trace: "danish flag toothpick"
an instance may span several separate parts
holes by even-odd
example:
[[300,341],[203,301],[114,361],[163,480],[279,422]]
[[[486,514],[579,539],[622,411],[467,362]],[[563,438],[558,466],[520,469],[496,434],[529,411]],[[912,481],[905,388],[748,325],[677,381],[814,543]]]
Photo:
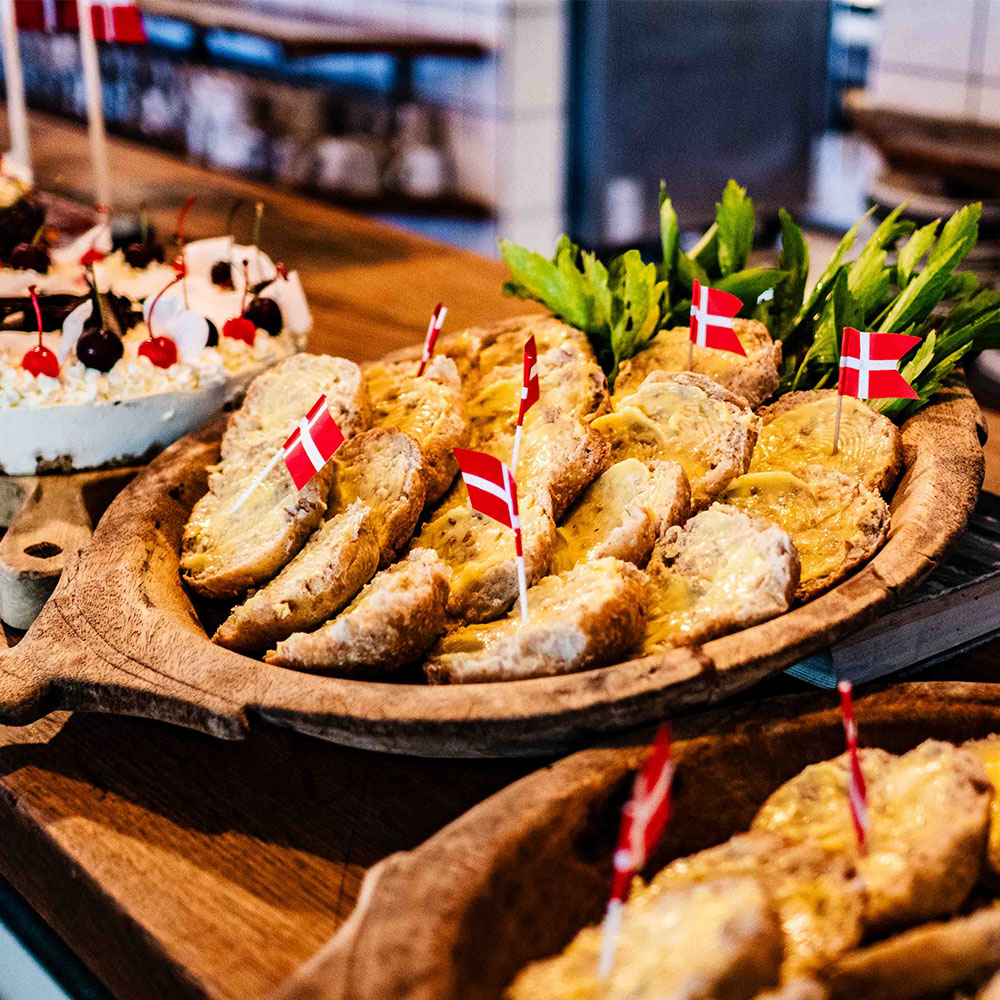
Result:
[[511,470],[495,457],[478,451],[457,448],[453,450],[469,495],[470,506],[476,511],[512,529],[514,534],[520,605],[522,620],[528,621],[526,573],[523,553],[521,527],[519,516],[516,483]]
[[601,950],[598,969],[598,979],[607,979],[611,971],[624,907],[632,878],[643,868],[665,829],[671,814],[671,791],[674,769],[671,759],[671,735],[669,726],[663,723],[658,730],[651,754],[636,777],[631,798],[623,809],[617,848],[615,852],[611,892],[603,926]]
[[511,468],[516,474],[524,419],[530,407],[540,398],[540,388],[538,372],[537,348],[533,334],[524,345],[523,366],[523,376],[519,409],[512,452]]
[[866,786],[860,763],[858,748],[858,733],[853,710],[852,683],[843,679],[838,685],[849,763],[848,795],[852,819],[858,841],[859,851],[862,855],[866,854],[869,828],[869,818]]
[[743,306],[742,300],[728,292],[702,285],[698,279],[693,280],[690,320],[688,371],[692,368],[694,345],[729,351],[746,357],[746,352],[733,330],[733,320]]
[[417,374],[419,376],[423,375],[433,355],[436,342],[447,314],[447,308],[439,302],[432,313],[425,338],[422,357]]
[[243,505],[252,493],[264,480],[282,457],[297,489],[301,491],[334,455],[344,440],[344,436],[336,422],[329,412],[326,395],[322,394],[317,400],[280,449],[240,497],[232,510],[233,514]]
[[843,331],[839,366],[838,401],[832,453],[837,455],[842,408],[842,400],[845,395],[860,399],[885,398],[902,398],[915,399],[919,396],[898,370],[898,362],[908,351],[921,342],[921,337],[900,334],[863,332],[851,327],[844,327]]

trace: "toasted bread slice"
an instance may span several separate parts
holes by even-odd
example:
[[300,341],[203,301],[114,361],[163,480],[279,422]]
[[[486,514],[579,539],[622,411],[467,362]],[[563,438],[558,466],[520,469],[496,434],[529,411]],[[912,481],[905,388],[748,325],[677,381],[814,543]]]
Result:
[[795,843],[813,843],[827,851],[844,855],[856,865],[866,885],[864,920],[866,931],[880,933],[955,912],[963,903],[980,876],[993,791],[977,755],[948,743],[928,740],[899,758],[882,750],[862,749],[860,761],[867,788],[869,824],[865,855],[859,852],[848,796],[849,766],[847,755],[809,766],[770,795],[753,821],[752,829],[775,832]]
[[720,494],[729,482],[747,470],[757,438],[760,422],[745,401],[705,376],[688,373],[676,374],[652,372],[634,392],[616,399],[614,413],[595,419],[593,427],[611,438],[613,462],[633,457],[646,462],[657,460],[676,461],[682,466],[690,482],[693,507],[701,510]]
[[561,519],[569,507],[587,485],[607,467],[610,449],[607,438],[576,417],[559,417],[551,421],[534,422],[525,429],[517,475],[520,491],[526,495],[539,497],[543,504],[548,504],[555,519]]
[[266,662],[308,671],[358,677],[372,677],[391,671],[423,654],[444,630],[448,590],[447,569],[431,550],[414,548],[406,558],[377,574],[343,612],[314,632],[293,634],[265,656]]
[[890,520],[889,508],[878,493],[838,472],[817,466],[805,466],[795,474],[788,472],[770,472],[750,473],[732,482],[725,492],[724,501],[755,516],[769,519],[787,531],[795,545],[802,565],[796,598],[802,601],[809,600],[833,586],[874,555],[886,539]]
[[265,451],[269,457],[281,446],[318,397],[325,392],[329,411],[347,439],[371,425],[372,413],[367,391],[360,368],[345,358],[299,353],[281,362],[255,378],[248,389],[243,405],[230,416],[221,444],[221,460],[224,464],[236,455],[250,455]]
[[594,481],[582,494],[558,529],[555,550],[550,570],[554,573],[564,573],[580,562],[610,556],[641,566],[647,561],[659,531],[687,519],[690,502],[690,493],[686,476],[680,466],[673,462],[654,462],[647,465],[633,458],[615,464]]
[[272,578],[297,553],[324,516],[334,467],[330,462],[299,492],[283,463],[279,461],[235,513],[232,509],[271,457],[265,450],[251,457],[235,456],[209,476],[209,490],[194,506],[183,533],[180,567],[184,581],[199,594],[216,599],[236,597]]
[[373,576],[378,566],[379,548],[369,509],[358,500],[341,514],[328,521],[315,532],[295,558],[269,583],[236,608],[215,633],[212,641],[231,649],[251,652],[264,649],[296,632],[314,628],[341,610]]
[[373,365],[365,370],[365,379],[372,405],[375,425],[381,427],[393,427],[406,433],[417,442],[425,458],[426,504],[434,504],[447,490],[459,469],[453,455],[453,448],[467,446],[469,438],[469,422],[465,397],[455,361],[447,357],[435,357],[422,376],[418,377],[411,361]]
[[[756,320],[736,319],[732,328],[746,352],[746,358],[731,352],[694,345],[691,372],[705,375],[742,398],[755,409],[777,390],[782,352],[780,343],[773,341],[764,324]],[[646,349],[622,364],[615,383],[615,397],[620,398],[636,390],[648,374],[654,371],[681,372],[688,370],[690,329],[686,326],[659,331]]]
[[[610,405],[604,373],[588,353],[574,341],[538,354],[540,398],[526,414],[524,429],[526,435],[536,423],[548,423],[561,418],[573,418],[588,424],[596,417],[608,411]],[[506,462],[510,461],[523,378],[523,364],[519,363],[493,367],[479,380],[469,400],[468,410],[471,426],[470,447],[492,454]]]
[[983,739],[967,741],[961,746],[977,756],[983,765],[985,772],[994,790],[994,794],[991,804],[990,822],[986,858],[987,864],[990,870],[990,881],[995,886],[1000,884],[1000,735],[994,734]]
[[209,492],[197,502],[185,528],[182,545],[181,570],[186,583],[209,598],[233,598],[269,580],[296,554],[324,514],[334,468],[329,463],[299,492],[281,461],[234,514],[233,509],[241,496],[277,451],[308,408],[322,392],[327,394],[328,407],[347,438],[368,426],[372,415],[360,369],[350,361],[328,356],[298,354],[266,371],[252,382],[242,407],[231,415],[222,440],[220,464],[209,476]]
[[770,898],[780,920],[784,941],[783,980],[819,973],[860,942],[863,929],[864,885],[852,863],[842,855],[832,854],[811,843],[788,844],[778,833],[759,831],[734,836],[722,844],[676,860],[657,875],[643,892],[652,895],[719,877],[756,877]]
[[560,955],[531,964],[521,972],[507,992],[507,1000],[750,1000],[762,991],[777,985],[781,958],[781,932],[776,915],[759,883],[753,878],[721,878],[657,895],[646,904],[642,897],[625,905],[610,976],[602,981],[598,976],[602,937],[601,926],[584,928]]
[[481,378],[496,368],[510,365],[521,366],[524,346],[529,337],[533,336],[539,356],[553,349],[571,346],[596,365],[596,360],[586,334],[548,315],[525,315],[496,325],[482,331],[478,356],[478,371]]
[[[464,484],[458,483],[421,529],[413,544],[414,548],[433,549],[448,568],[449,580],[448,615],[459,623],[488,621],[500,617],[511,607],[519,594],[513,532],[505,526],[471,509]],[[521,499],[519,504],[526,575],[529,585],[544,576],[550,561],[555,535],[555,526],[550,507],[529,496]]]
[[[835,1000],[928,1000],[932,998],[951,997],[957,988],[980,982],[1000,966],[1000,903],[993,904],[944,922],[925,924],[846,955],[834,968],[829,978],[830,996]],[[955,995],[955,1000],[969,995],[963,991]]]
[[903,467],[903,453],[900,432],[893,422],[853,397],[843,397],[840,432],[837,455],[831,454],[838,398],[836,389],[789,393],[758,413],[763,422],[749,472],[760,472],[777,470],[795,472],[804,466],[815,464],[844,474],[884,494],[894,485]]
[[344,511],[358,499],[370,509],[371,520],[380,549],[380,567],[388,566],[409,543],[424,505],[425,495],[425,458],[415,441],[400,430],[389,428],[375,428],[364,432],[344,443],[337,452],[334,461],[335,475],[329,498],[330,510],[332,516]]
[[673,646],[692,645],[775,617],[789,608],[799,579],[799,563],[795,548],[786,532],[765,519],[748,516],[733,507],[715,504],[680,527],[670,528],[654,550],[647,569],[650,585],[643,651],[648,653]]
[[502,621],[457,629],[439,642],[426,666],[427,678],[433,683],[461,683],[508,680],[568,673],[616,662],[635,645],[642,631],[644,576],[634,565],[608,557],[581,564],[562,576],[549,576],[528,590],[528,621],[524,622],[517,607]]

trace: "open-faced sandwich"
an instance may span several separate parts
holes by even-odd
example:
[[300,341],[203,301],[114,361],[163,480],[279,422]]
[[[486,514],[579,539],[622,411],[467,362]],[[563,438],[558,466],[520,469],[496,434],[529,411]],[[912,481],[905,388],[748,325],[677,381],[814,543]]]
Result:
[[[794,224],[783,214],[783,249],[778,269],[745,267],[753,236],[753,209],[744,192],[731,183],[718,207],[719,221],[690,253],[681,252],[669,201],[664,200],[664,263],[654,267],[630,251],[607,267],[564,240],[553,262],[506,244],[502,248],[514,275],[509,291],[545,301],[562,319],[534,315],[443,337],[426,369],[406,360],[373,365],[363,372],[346,360],[300,355],[257,379],[223,437],[221,457],[185,531],[181,566],[186,583],[204,596],[236,601],[214,641],[291,668],[371,678],[401,670],[438,684],[534,677],[591,669],[709,640],[766,621],[834,587],[876,555],[891,530],[889,502],[904,465],[898,420],[931,396],[966,349],[1000,334],[1000,302],[954,271],[976,230],[974,206],[899,251],[899,265],[886,264],[887,252],[913,230],[894,213],[878,227],[858,261],[844,263],[854,230],[807,297],[808,253]],[[836,391],[836,333],[843,318],[885,330],[919,330],[924,336],[900,368],[920,398],[868,403]],[[319,393],[349,441],[301,492],[279,461],[244,504],[244,494]],[[452,451],[464,447],[509,463],[517,439],[521,565],[512,530],[473,508]],[[696,280],[742,296],[729,349],[695,345],[682,321]],[[519,419],[528,338],[533,338],[538,396]],[[945,274],[960,297],[947,320],[933,315]],[[930,256],[923,270],[911,256],[920,248]],[[522,568],[526,601],[518,601]]]

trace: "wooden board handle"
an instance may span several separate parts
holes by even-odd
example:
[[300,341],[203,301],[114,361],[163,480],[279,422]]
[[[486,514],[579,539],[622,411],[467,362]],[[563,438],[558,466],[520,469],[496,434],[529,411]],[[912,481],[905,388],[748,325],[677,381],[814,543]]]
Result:
[[24,492],[23,504],[13,518],[0,542],[0,617],[15,629],[27,629],[51,594],[68,558],[86,545],[92,534],[91,519],[84,500],[83,489],[90,479],[85,475],[51,475],[18,481]]
[[48,679],[37,674],[23,655],[16,648],[0,651],[0,724],[11,725],[24,725],[38,720],[52,710],[50,685]]

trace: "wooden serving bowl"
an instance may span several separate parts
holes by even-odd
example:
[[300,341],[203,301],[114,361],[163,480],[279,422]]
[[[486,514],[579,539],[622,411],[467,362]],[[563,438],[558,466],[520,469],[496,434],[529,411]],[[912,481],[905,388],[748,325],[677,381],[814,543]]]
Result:
[[0,723],[26,723],[55,708],[141,715],[196,728],[223,738],[241,738],[252,716],[355,747],[430,756],[493,756],[541,754],[576,747],[603,735],[724,698],[834,642],[893,605],[931,571],[968,522],[984,476],[981,415],[967,388],[956,386],[942,392],[902,427],[906,470],[892,500],[892,524],[887,544],[865,567],[828,593],[771,621],[690,649],[681,649],[576,674],[499,683],[431,687],[420,683],[360,681],[318,676],[269,665],[212,644],[178,572],[181,532],[194,502],[207,490],[205,466],[217,460],[222,421],[217,421],[171,446],[125,489],[107,511],[83,555],[69,564],[53,596],[19,647],[0,654]]
[[[580,752],[529,775],[481,803],[413,851],[393,854],[368,871],[355,911],[333,939],[268,1000],[499,1000],[517,972],[534,959],[557,953],[582,927],[600,921],[610,888],[612,858],[622,808],[653,734],[650,729],[633,739]],[[672,859],[714,845],[747,828],[766,796],[809,764],[843,753],[844,735],[836,695],[808,693],[688,717],[674,724],[673,758],[676,764],[671,822],[645,873],[653,874]],[[905,684],[867,693],[855,701],[861,744],[901,753],[930,738],[959,742],[1000,731],[1000,685],[938,682]]]

